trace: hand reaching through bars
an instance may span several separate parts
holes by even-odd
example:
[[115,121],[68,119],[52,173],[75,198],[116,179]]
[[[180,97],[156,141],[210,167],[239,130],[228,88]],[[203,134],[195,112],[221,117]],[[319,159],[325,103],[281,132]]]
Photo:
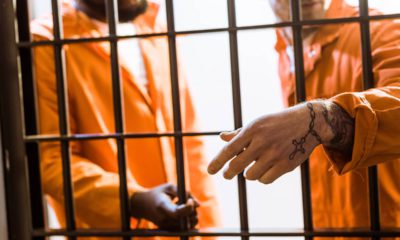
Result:
[[166,230],[180,230],[180,218],[188,218],[188,228],[192,229],[197,225],[198,221],[197,209],[199,204],[195,198],[189,193],[187,193],[188,201],[184,204],[177,205],[174,201],[178,196],[176,186],[171,184],[165,184],[143,192],[138,192],[133,194],[130,199],[131,212],[131,216],[139,219],[142,218],[146,219],[152,222],[161,229]]
[[208,166],[208,171],[211,175],[217,173],[226,164],[223,175],[227,179],[231,179],[238,174],[246,169],[245,178],[249,180],[257,180],[265,184],[271,183],[282,175],[293,170],[307,159],[317,145],[322,144],[328,149],[351,155],[351,151],[353,143],[354,125],[353,119],[339,106],[329,101],[314,101],[295,106],[278,113],[263,116],[255,120],[243,128],[235,131],[221,133],[220,137],[228,143],[217,155]]

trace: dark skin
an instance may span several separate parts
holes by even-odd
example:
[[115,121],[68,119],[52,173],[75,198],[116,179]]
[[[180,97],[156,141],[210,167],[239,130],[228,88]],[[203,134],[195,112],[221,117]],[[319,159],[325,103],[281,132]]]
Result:
[[[142,14],[146,11],[147,7],[147,0],[118,0],[118,14],[120,22],[126,22],[134,20],[138,16]],[[105,0],[77,0],[76,3],[76,8],[84,13],[90,17],[100,21],[107,22],[106,5]]]
[[[199,207],[199,203],[188,192],[187,197],[188,201],[184,204],[176,204],[177,194],[176,186],[169,184],[164,184],[145,191],[137,192],[130,196],[130,215],[135,218],[140,219],[145,219],[152,222],[161,229],[166,230],[180,230],[180,219],[185,218],[188,220],[188,229],[194,229],[198,222],[197,208]],[[120,22],[126,22],[134,20],[138,16],[146,11],[147,5],[147,0],[118,0],[118,13]],[[90,17],[100,21],[107,22],[106,9],[105,0],[78,0],[76,3],[76,9],[83,12]]]
[[178,196],[176,186],[169,184],[164,184],[144,192],[140,192],[133,194],[130,199],[131,213],[132,216],[138,219],[144,218],[156,224],[160,229],[169,230],[180,230],[180,219],[186,217],[188,220],[188,228],[192,229],[197,225],[198,221],[197,211],[196,210],[199,205],[197,201],[187,192],[188,200],[186,204],[178,205],[174,203]]

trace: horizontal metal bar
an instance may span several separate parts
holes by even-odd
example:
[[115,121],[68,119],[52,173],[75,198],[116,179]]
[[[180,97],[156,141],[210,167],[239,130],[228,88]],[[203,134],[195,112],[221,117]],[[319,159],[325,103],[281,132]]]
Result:
[[30,47],[42,46],[51,45],[62,45],[69,44],[84,43],[93,42],[112,41],[116,41],[121,39],[134,38],[144,38],[160,36],[164,36],[167,34],[163,32],[163,33],[142,34],[132,35],[128,35],[120,36],[112,35],[103,37],[83,38],[67,38],[59,40],[47,40],[43,41],[27,42],[20,42],[16,45],[21,48]]
[[206,237],[215,236],[238,237],[335,237],[339,236],[348,237],[372,237],[376,236],[385,237],[400,237],[400,229],[396,229],[380,231],[376,231],[344,229],[327,229],[315,231],[305,231],[302,229],[256,229],[246,232],[239,229],[203,229],[199,231],[188,231],[174,232],[158,230],[142,229],[138,229],[127,231],[99,230],[95,229],[69,231],[62,229],[58,229],[56,230],[34,230],[32,234],[33,237],[66,236],[89,237],[89,236],[102,237],[119,237],[123,236],[138,237],[152,237],[156,236],[171,237],[187,236],[188,237],[201,236]]
[[[367,20],[369,21],[391,19],[400,18],[400,14],[389,14],[387,15],[380,15],[370,16],[365,18],[361,17],[341,18],[326,19],[310,20],[304,20],[297,23],[287,22],[267,24],[247,26],[243,26],[223,28],[203,29],[198,30],[178,31],[171,33],[177,35],[202,34],[207,33],[211,33],[232,31],[251,30],[271,28],[291,27],[292,26],[300,25],[304,26],[311,25],[334,24],[359,22]],[[114,41],[123,39],[136,38],[145,38],[161,36],[167,36],[170,34],[166,32],[161,33],[141,34],[133,35],[129,35],[119,36],[111,35],[106,37],[84,38],[54,40],[52,40],[31,42],[27,41],[21,41],[16,45],[20,48],[27,48],[40,46],[57,45],[72,44],[92,42],[110,41]]]
[[24,141],[28,143],[31,142],[39,142],[54,141],[71,140],[69,141],[75,140],[79,141],[80,140],[92,140],[111,139],[109,138],[118,139],[141,138],[147,138],[168,137],[172,137],[181,136],[185,137],[196,136],[213,136],[218,135],[222,132],[218,131],[219,132],[186,132],[164,133],[128,133],[124,134],[120,133],[108,134],[78,134],[59,136],[39,135],[35,135],[25,136]]

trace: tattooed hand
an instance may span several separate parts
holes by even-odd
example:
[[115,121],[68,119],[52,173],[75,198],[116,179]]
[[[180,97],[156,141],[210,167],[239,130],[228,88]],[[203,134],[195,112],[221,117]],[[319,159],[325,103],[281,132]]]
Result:
[[339,151],[345,154],[351,154],[351,150],[353,145],[354,125],[354,120],[339,106],[329,101],[314,101],[298,105],[285,110],[279,113],[263,116],[255,120],[243,128],[232,132],[223,132],[220,136],[223,140],[228,142],[226,146],[221,150],[208,166],[208,173],[215,174],[227,163],[223,174],[226,179],[231,179],[249,166],[245,173],[246,180],[258,180],[263,183],[267,184],[272,182],[285,173],[290,172],[306,160],[317,145],[322,144],[333,151]]

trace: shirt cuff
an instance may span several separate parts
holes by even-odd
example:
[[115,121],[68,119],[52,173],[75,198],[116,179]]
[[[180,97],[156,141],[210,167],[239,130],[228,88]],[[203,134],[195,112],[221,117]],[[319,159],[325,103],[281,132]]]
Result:
[[359,167],[367,159],[374,143],[378,127],[378,120],[375,112],[368,101],[362,93],[342,93],[330,99],[330,100],[342,107],[351,117],[355,119],[354,143],[351,158],[331,149],[324,147],[323,148],[327,158],[332,164],[335,171],[340,175],[344,174]]

